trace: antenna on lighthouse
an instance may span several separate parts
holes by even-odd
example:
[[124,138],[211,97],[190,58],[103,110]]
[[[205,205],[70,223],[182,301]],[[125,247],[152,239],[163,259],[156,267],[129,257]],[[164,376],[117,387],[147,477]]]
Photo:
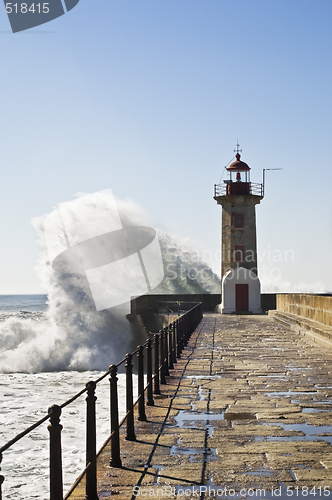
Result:
[[269,169],[263,169],[263,195],[265,195],[265,171],[270,170],[282,170],[282,168],[273,168]]

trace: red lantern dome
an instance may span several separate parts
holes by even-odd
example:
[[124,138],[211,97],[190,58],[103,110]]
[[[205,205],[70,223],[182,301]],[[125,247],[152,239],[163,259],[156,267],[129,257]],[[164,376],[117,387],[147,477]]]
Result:
[[240,160],[241,156],[238,152],[236,155],[236,158],[237,160],[228,166],[227,169],[229,171],[249,171],[250,169],[250,167],[244,162]]

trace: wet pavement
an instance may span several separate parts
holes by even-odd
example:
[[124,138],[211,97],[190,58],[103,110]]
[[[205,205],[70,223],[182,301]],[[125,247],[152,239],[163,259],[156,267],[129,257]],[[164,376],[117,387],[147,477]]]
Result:
[[[286,329],[267,316],[242,316],[207,314],[197,328],[167,380],[167,385],[161,386],[162,395],[155,397],[155,407],[146,407],[147,422],[135,422],[137,440],[133,442],[124,440],[124,428],[121,432],[122,469],[109,467],[110,449],[108,444],[98,458],[98,498],[107,498],[115,495],[120,499],[132,499],[136,497],[193,498],[332,498],[332,351],[313,343],[310,338]],[[69,499],[84,499],[84,478]]]

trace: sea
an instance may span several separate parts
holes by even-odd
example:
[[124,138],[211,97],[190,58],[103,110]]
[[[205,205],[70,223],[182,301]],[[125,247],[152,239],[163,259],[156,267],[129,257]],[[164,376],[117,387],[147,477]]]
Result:
[[[17,365],[11,373],[6,367],[7,373],[0,373],[0,447],[47,414],[47,408],[53,404],[61,404],[85,387],[86,382],[96,379],[105,372],[97,370],[42,371],[34,373],[17,372]],[[3,499],[20,500],[44,500],[49,498],[49,434],[46,422],[4,452],[1,467],[1,473],[5,479],[2,487]],[[85,394],[69,406],[63,409],[61,417],[62,431],[62,449],[64,493],[68,491],[85,466]],[[0,295],[0,327],[19,325],[19,332],[24,331],[24,324],[28,325],[29,339],[31,334],[31,324],[47,325],[48,295]],[[100,448],[110,434],[109,385],[107,376],[97,387],[97,449]],[[119,374],[119,396],[120,418],[125,415],[125,400],[124,395],[125,383],[124,374]],[[21,343],[29,346],[26,338],[22,335]],[[23,354],[33,356],[33,352],[29,353],[27,346]],[[135,386],[134,391],[137,396],[136,377],[134,381]],[[20,345],[15,344],[14,352]],[[14,341],[17,343],[17,334]]]

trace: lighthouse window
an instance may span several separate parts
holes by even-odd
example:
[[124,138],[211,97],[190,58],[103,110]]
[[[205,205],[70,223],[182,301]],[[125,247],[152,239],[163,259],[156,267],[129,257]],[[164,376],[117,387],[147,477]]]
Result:
[[243,228],[244,226],[244,214],[239,213],[235,213],[237,214],[234,214],[234,227],[237,228]]
[[242,245],[238,245],[240,246],[235,246],[234,255],[234,260],[237,261],[244,261],[244,259],[245,247]]

